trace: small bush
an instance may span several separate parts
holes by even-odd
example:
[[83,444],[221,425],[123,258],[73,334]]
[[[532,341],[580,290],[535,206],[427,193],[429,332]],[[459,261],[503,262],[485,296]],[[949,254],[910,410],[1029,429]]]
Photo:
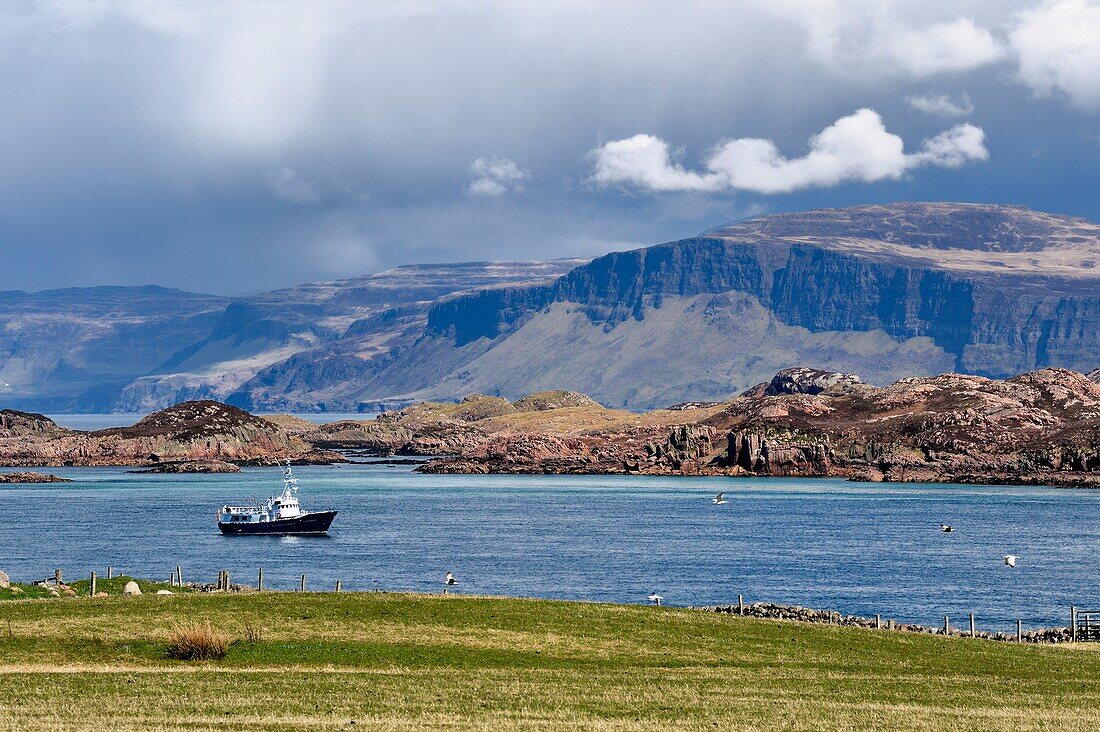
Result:
[[191,624],[176,626],[170,634],[167,654],[168,658],[193,661],[210,660],[220,660],[225,656],[230,643],[229,637],[220,632],[208,623],[191,623]]

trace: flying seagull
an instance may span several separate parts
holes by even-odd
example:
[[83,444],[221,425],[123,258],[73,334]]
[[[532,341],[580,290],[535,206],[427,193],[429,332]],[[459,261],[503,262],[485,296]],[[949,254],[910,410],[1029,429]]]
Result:
[[653,603],[654,603],[659,607],[664,597],[654,592],[648,596],[648,600]]
[[1015,567],[1017,560],[1020,558],[1016,555],[1007,554],[1003,557],[1005,565],[1011,567]]
[[727,503],[725,496],[725,492],[719,492],[711,501],[716,505],[722,505]]
[[952,533],[954,530],[952,526],[948,524],[942,523],[941,522],[940,527],[941,532],[948,533]]
[[457,580],[452,572],[448,571],[445,575],[444,582],[445,585],[452,586],[457,584]]

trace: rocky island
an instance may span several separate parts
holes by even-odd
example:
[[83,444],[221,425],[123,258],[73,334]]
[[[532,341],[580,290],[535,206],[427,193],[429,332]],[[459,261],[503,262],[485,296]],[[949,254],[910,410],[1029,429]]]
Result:
[[[63,428],[41,414],[0,410],[0,467],[133,465],[155,473],[234,472],[246,465],[272,465],[288,458],[301,464],[346,461],[340,450],[375,456],[428,457],[416,470],[431,473],[546,473],[835,477],[872,481],[1018,483],[1100,487],[1100,369],[1087,375],[1066,369],[1044,369],[1001,380],[955,373],[901,379],[888,386],[871,386],[854,374],[793,367],[725,402],[687,402],[643,413],[608,408],[581,393],[563,390],[539,392],[514,401],[475,393],[457,403],[424,402],[368,420],[340,421],[319,425],[283,415],[267,419],[215,401],[186,402],[152,414],[130,427],[84,432]],[[61,479],[36,473],[0,474],[1,482]]]
[[0,410],[0,466],[100,466],[104,465],[154,467],[163,472],[224,472],[240,465],[274,465],[288,458],[299,463],[326,463],[344,460],[340,454],[319,450],[276,424],[240,409],[213,401],[185,402],[152,414],[129,427],[86,432],[62,428],[44,415],[10,410]]
[[731,400],[638,413],[605,408],[586,396],[571,392],[544,392],[513,403],[496,396],[471,395],[458,404],[426,402],[370,420],[327,424],[299,436],[316,447],[366,450],[376,455],[435,455],[420,471],[442,473],[571,473],[839,477],[871,481],[1017,483],[1100,487],[1100,373],[1085,374],[1063,369],[1045,369],[1002,380],[959,374],[905,378],[883,388],[865,384],[857,375],[801,368],[785,370]]
[[0,484],[25,484],[48,483],[61,483],[72,482],[68,479],[59,477],[55,475],[36,472],[0,472]]

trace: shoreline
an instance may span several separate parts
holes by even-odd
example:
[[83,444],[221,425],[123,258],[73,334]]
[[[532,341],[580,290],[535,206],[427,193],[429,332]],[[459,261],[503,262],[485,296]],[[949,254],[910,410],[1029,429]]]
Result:
[[[1002,487],[1027,487],[1078,490],[1100,490],[1100,477],[1089,476],[1079,479],[1060,480],[1001,476],[979,477],[968,475],[930,479],[926,476],[916,479],[883,478],[871,479],[861,475],[839,474],[778,475],[717,470],[677,471],[637,471],[616,469],[600,470],[558,470],[510,468],[502,469],[482,465],[476,470],[427,470],[438,461],[452,461],[454,456],[425,456],[386,458],[376,457],[327,461],[291,460],[294,466],[375,465],[393,467],[411,467],[408,472],[428,476],[434,475],[501,476],[556,476],[738,479],[765,482],[780,480],[839,480],[851,483],[928,486],[942,485]],[[247,468],[278,468],[282,463],[272,460],[239,462],[225,462],[226,467],[236,466],[239,470],[223,469],[213,470],[202,463],[213,463],[221,461],[185,461],[160,463],[108,462],[78,465],[34,463],[30,461],[13,464],[0,462],[0,484],[41,484],[75,482],[73,478],[64,478],[46,473],[43,480],[4,480],[4,475],[20,475],[58,469],[75,470],[104,468],[111,469],[125,469],[134,475],[202,475],[238,473]]]

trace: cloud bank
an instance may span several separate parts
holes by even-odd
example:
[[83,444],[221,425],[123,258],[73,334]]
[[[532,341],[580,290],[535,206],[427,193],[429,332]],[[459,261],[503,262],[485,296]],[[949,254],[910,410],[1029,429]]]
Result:
[[626,186],[654,192],[687,191],[703,192],[748,191],[764,194],[787,193],[807,188],[832,186],[849,181],[870,182],[899,178],[911,170],[924,166],[956,168],[970,162],[988,159],[983,129],[970,124],[961,124],[925,141],[917,152],[906,154],[902,138],[887,131],[879,114],[871,109],[861,109],[839,120],[810,138],[808,154],[795,158],[784,157],[771,139],[741,138],[720,143],[707,157],[704,172],[688,170],[675,162],[669,144],[656,136],[643,134],[607,143],[590,153],[594,167],[591,179],[598,186]]
[[828,70],[837,75],[928,77],[940,74],[965,72],[999,62],[1007,55],[1004,45],[990,30],[968,16],[935,21],[905,19],[900,12],[904,5],[854,0],[759,0],[758,4],[763,10],[800,26],[807,37],[810,54]]
[[1010,33],[1011,45],[1018,63],[1017,78],[1038,96],[1065,95],[1075,106],[1092,111],[1100,110],[1100,4],[1081,0],[1066,0],[1019,12],[1017,24]]
[[[25,0],[0,4],[0,156],[0,258],[7,287],[30,290],[72,285],[156,283],[204,291],[237,292],[340,277],[407,262],[583,256],[696,234],[750,210],[796,209],[902,199],[1007,201],[1100,219],[1100,113],[1094,24],[1100,0],[694,0],[602,0],[535,3],[510,0],[274,0],[248,3],[218,0]],[[878,117],[846,118],[863,107],[877,111]]]

